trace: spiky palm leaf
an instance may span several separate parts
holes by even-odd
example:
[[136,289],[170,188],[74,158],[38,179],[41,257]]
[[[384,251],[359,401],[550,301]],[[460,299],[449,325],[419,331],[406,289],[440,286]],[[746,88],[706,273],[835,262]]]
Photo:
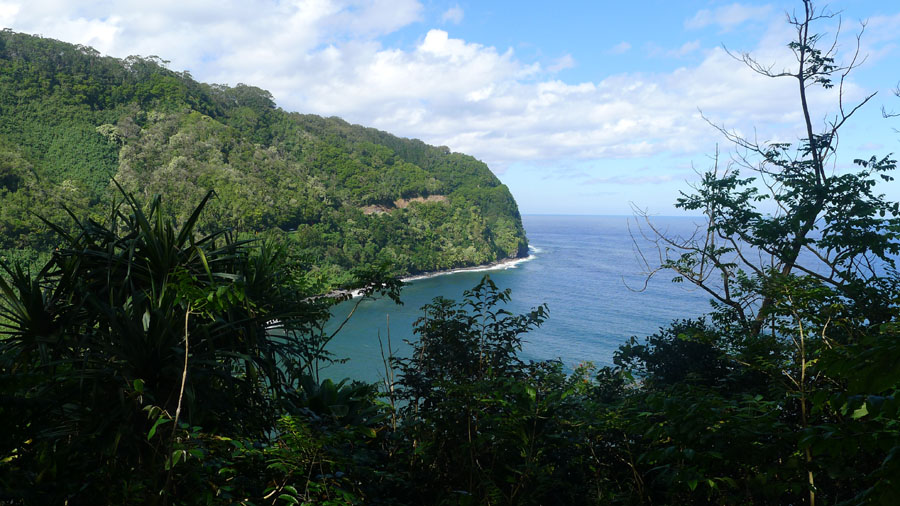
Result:
[[[272,428],[279,412],[274,406],[290,387],[288,375],[280,366],[303,360],[297,344],[268,332],[266,322],[277,318],[292,330],[322,327],[328,301],[299,299],[283,276],[284,259],[277,249],[259,242],[239,241],[224,232],[201,236],[196,231],[197,220],[213,193],[209,193],[181,226],[163,216],[158,198],[144,210],[131,195],[113,207],[105,224],[78,219],[75,234],[50,224],[64,241],[45,267],[34,277],[20,267],[4,266],[0,281],[0,367],[4,405],[17,406],[15,414],[0,406],[8,440],[3,438],[2,456],[14,454],[34,459],[32,469],[90,475],[100,469],[121,469],[158,460],[159,449],[146,441],[149,422],[141,408],[153,404],[173,414],[179,398],[184,357],[185,329],[190,334],[187,382],[183,397],[183,421],[228,434],[264,433]],[[44,451],[26,451],[43,445]]]

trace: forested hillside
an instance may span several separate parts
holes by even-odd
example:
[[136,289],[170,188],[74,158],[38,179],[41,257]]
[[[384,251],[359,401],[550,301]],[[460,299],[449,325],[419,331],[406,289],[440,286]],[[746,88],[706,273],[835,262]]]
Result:
[[276,107],[270,93],[242,83],[234,87],[197,83],[188,72],[173,72],[158,57],[117,59],[100,55],[95,49],[5,30],[0,35],[0,257],[30,259],[52,249],[56,241],[45,221],[74,224],[66,209],[79,219],[105,216],[113,200],[122,197],[114,182],[146,203],[162,194],[166,212],[183,221],[209,189],[217,192],[199,226],[200,232],[228,228],[244,234],[282,235],[298,258],[304,258],[322,278],[337,284],[353,266],[389,263],[394,274],[416,273],[491,262],[524,254],[528,248],[517,207],[509,191],[482,163],[472,157],[331,118],[287,112]]

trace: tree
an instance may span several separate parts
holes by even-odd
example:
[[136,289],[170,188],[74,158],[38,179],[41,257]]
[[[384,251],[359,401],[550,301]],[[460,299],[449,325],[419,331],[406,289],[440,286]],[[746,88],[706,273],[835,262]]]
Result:
[[596,504],[627,495],[613,469],[621,469],[612,459],[611,443],[603,436],[615,423],[606,406],[621,395],[621,380],[614,376],[600,376],[592,382],[593,365],[582,365],[568,376],[559,361],[523,362],[518,356],[525,333],[541,325],[548,315],[546,306],[539,306],[526,313],[514,315],[502,308],[510,296],[510,289],[500,290],[487,275],[474,288],[465,292],[461,303],[440,297],[426,306],[414,329],[419,337],[409,358],[394,361],[400,373],[395,393],[400,403],[395,464],[415,488],[406,492],[409,504],[496,504],[519,505],[556,504]]
[[[844,84],[852,71],[862,63],[859,53],[860,32],[848,62],[838,62],[838,35],[830,42],[813,30],[820,23],[838,15],[817,9],[811,0],[803,0],[801,10],[786,17],[796,36],[788,45],[797,62],[794,68],[777,71],[746,53],[729,53],[757,73],[772,79],[792,79],[797,85],[797,105],[804,134],[797,144],[752,140],[708,120],[736,149],[731,161],[724,164],[717,150],[714,164],[690,192],[682,193],[675,207],[705,214],[705,224],[690,238],[668,236],[643,215],[650,233],[644,234],[659,248],[659,266],[647,265],[649,274],[668,269],[676,273],[675,281],[688,281],[709,293],[715,309],[711,317],[716,337],[711,339],[706,324],[693,324],[693,330],[680,328],[647,343],[649,347],[626,349],[621,358],[643,368],[650,376],[646,388],[669,389],[661,372],[673,370],[664,350],[686,349],[678,340],[694,341],[693,356],[719,355],[727,373],[714,391],[729,403],[739,394],[752,394],[733,407],[736,411],[761,403],[781,414],[782,434],[773,437],[801,458],[808,504],[814,504],[818,493],[832,499],[862,496],[860,484],[847,484],[835,459],[836,447],[824,434],[835,426],[846,429],[849,406],[868,406],[864,400],[848,404],[852,392],[861,398],[893,395],[898,383],[882,383],[866,392],[846,389],[848,384],[860,384],[857,374],[868,367],[849,358],[874,345],[898,358],[886,340],[891,338],[897,315],[898,285],[894,259],[900,251],[900,206],[875,191],[876,181],[890,181],[897,162],[889,156],[853,160],[858,169],[847,173],[837,169],[839,131],[875,94],[868,95],[853,105],[845,104]],[[871,462],[889,462],[897,447],[893,412],[867,426],[871,437],[858,427],[850,431],[871,444],[871,460],[856,461],[857,469],[872,469]],[[816,87],[837,90],[836,110],[817,128],[807,94]],[[873,479],[870,490],[883,490],[892,480]],[[712,395],[697,388],[687,391],[686,398]],[[796,476],[796,471],[781,469],[782,476]],[[831,479],[827,485],[815,479],[823,475]],[[743,378],[736,388],[735,377]]]
[[[867,289],[871,282],[883,278],[884,268],[895,265],[892,256],[900,252],[898,206],[874,191],[876,179],[893,180],[888,173],[896,168],[896,161],[887,156],[853,161],[860,169],[855,173],[840,173],[829,168],[835,158],[840,128],[875,95],[871,94],[852,106],[845,105],[843,88],[846,78],[860,63],[858,34],[856,50],[847,64],[837,63],[837,38],[824,50],[820,48],[825,37],[810,32],[814,24],[836,16],[816,9],[811,0],[804,0],[802,14],[788,14],[788,23],[796,29],[796,39],[787,44],[798,61],[795,68],[778,72],[745,53],[731,55],[764,77],[795,80],[805,136],[796,146],[780,142],[762,142],[744,137],[721,126],[715,126],[737,149],[735,156],[723,169],[718,151],[713,169],[704,174],[692,193],[683,193],[675,206],[688,211],[701,211],[706,217],[706,225],[690,238],[668,237],[647,220],[652,239],[661,247],[661,268],[673,270],[682,279],[702,287],[750,333],[758,333],[763,328],[774,302],[769,286],[773,280],[794,274],[813,277],[827,286],[871,303],[868,315],[877,321],[886,301],[865,299],[878,296]],[[806,92],[814,86],[829,89],[838,87],[837,112],[816,132]],[[750,171],[756,175],[742,178],[741,171]]]

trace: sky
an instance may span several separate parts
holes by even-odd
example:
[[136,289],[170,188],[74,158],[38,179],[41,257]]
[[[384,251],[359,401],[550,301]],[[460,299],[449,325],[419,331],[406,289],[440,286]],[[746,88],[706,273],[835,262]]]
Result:
[[[730,55],[747,52],[777,72],[796,64],[786,46],[793,36],[785,15],[803,8],[800,1],[742,2],[707,0],[580,1],[298,0],[0,0],[0,27],[86,45],[113,57],[156,55],[169,61],[169,69],[189,71],[198,81],[233,85],[243,83],[268,89],[284,110],[333,116],[466,153],[484,161],[510,189],[524,214],[630,214],[635,207],[657,215],[675,215],[674,200],[712,166],[718,149],[720,168],[741,155],[713,125],[762,141],[795,142],[803,135],[796,80],[760,77]],[[900,118],[884,119],[881,110],[900,111],[900,99],[893,94],[900,79],[900,1],[836,0],[820,6],[837,15],[812,27],[838,42],[838,62],[852,59],[861,26],[860,65],[843,83],[844,105],[877,93],[843,128],[831,171],[852,171],[854,158],[881,157],[900,150]],[[814,124],[821,125],[838,112],[838,89],[810,91],[810,105]],[[900,200],[900,189],[895,182],[881,188],[891,199]]]

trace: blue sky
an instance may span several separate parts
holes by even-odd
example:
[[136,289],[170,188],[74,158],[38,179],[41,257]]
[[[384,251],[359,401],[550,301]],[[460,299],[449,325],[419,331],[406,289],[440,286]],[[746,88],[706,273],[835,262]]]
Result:
[[[786,11],[801,8],[801,2],[663,1],[495,2],[412,0],[174,0],[146,1],[0,0],[0,26],[91,46],[114,57],[155,54],[171,61],[171,69],[188,70],[200,81],[232,84],[247,83],[271,90],[282,108],[338,117],[467,153],[485,161],[511,189],[523,213],[630,214],[632,204],[655,214],[674,214],[673,201],[711,163],[710,156],[718,147],[722,166],[735,154],[729,144],[699,116],[761,140],[797,141],[801,125],[794,82],[772,81],[750,73],[722,50],[749,51],[780,69],[792,63],[785,47],[792,34],[784,21]],[[832,12],[841,11],[842,31],[838,46],[848,58],[862,19],[868,21],[861,48],[868,61],[845,82],[844,94],[847,104],[872,92],[879,93],[844,129],[833,171],[851,170],[853,159],[900,151],[900,119],[883,120],[880,107],[900,111],[900,98],[891,95],[900,78],[900,4],[894,1],[836,0],[827,5]],[[820,123],[836,111],[836,91],[812,93],[813,119]],[[837,18],[816,25],[818,31],[835,34]],[[882,188],[892,199],[900,199],[896,184]]]

